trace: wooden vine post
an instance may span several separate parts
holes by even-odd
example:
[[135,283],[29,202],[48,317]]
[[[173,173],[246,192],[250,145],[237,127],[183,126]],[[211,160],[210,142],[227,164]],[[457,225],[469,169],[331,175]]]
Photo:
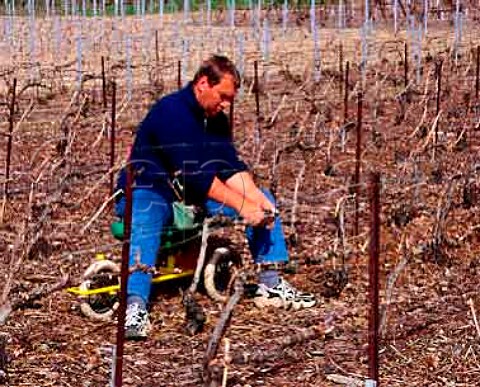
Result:
[[114,192],[114,179],[115,173],[114,169],[115,157],[115,142],[116,120],[116,83],[117,82],[113,81],[112,86],[112,98],[111,121],[110,145],[110,163],[109,167],[110,173],[110,198]]
[[375,387],[379,387],[378,343],[379,327],[379,258],[380,236],[380,175],[377,173],[372,173],[370,180],[371,224],[369,254],[369,298],[370,304],[369,321],[368,344],[368,351],[369,377]]
[[114,387],[122,387],[123,361],[125,334],[126,305],[127,291],[127,284],[129,272],[130,241],[132,217],[132,208],[133,194],[132,190],[134,173],[132,164],[127,164],[126,168],[127,172],[125,195],[126,204],[124,222],[124,237],[122,249],[121,277],[120,290],[120,302],[118,310],[118,315],[117,330],[115,352],[115,361],[113,377],[114,383]]

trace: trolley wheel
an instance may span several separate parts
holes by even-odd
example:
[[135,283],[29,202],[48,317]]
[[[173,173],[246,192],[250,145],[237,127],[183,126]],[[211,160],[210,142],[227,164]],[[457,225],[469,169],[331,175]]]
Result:
[[[119,265],[109,260],[102,260],[94,263],[88,267],[83,276],[84,280],[80,285],[80,290],[86,291],[119,284],[119,277],[120,269]],[[118,295],[110,292],[96,294],[82,297],[82,301],[80,305],[80,310],[85,316],[96,320],[107,321],[111,319],[119,304]]]
[[231,288],[231,284],[235,276],[240,265],[240,258],[232,252],[228,247],[217,247],[208,259],[204,268],[203,279],[204,287],[209,297],[216,301],[224,302],[228,299]]

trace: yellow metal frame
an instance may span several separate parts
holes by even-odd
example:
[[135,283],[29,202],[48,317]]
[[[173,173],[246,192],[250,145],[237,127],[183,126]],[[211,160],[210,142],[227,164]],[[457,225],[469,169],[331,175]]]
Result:
[[[96,289],[81,290],[79,287],[72,287],[67,289],[67,292],[83,297],[105,293],[114,294],[120,290],[120,284]],[[194,270],[187,270],[180,273],[171,273],[161,274],[153,278],[152,281],[154,284],[190,276],[194,275]]]

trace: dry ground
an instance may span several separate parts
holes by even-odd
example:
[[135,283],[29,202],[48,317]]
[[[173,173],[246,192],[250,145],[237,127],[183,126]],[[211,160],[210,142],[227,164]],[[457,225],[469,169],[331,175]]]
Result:
[[[333,59],[325,69],[321,84],[312,83],[309,71],[285,67],[290,52],[287,45],[278,61],[271,60],[272,75],[262,78],[260,142],[254,143],[255,111],[253,92],[247,87],[235,108],[235,138],[244,159],[253,166],[259,183],[275,187],[293,258],[299,262],[297,275],[286,275],[295,284],[318,295],[318,307],[300,312],[258,310],[246,299],[237,308],[227,331],[232,353],[271,354],[270,358],[247,365],[230,365],[228,386],[332,386],[328,374],[339,374],[361,378],[367,376],[368,252],[369,225],[368,172],[374,170],[382,173],[381,298],[386,318],[380,354],[382,384],[390,386],[474,386],[480,378],[478,335],[473,317],[480,304],[476,289],[479,277],[479,133],[474,90],[475,61],[469,50],[476,42],[467,43],[457,64],[433,42],[424,46],[422,79],[404,92],[400,42],[388,54],[380,55],[380,44],[372,46],[371,56],[379,58],[368,70],[364,86],[362,176],[360,186],[360,236],[353,237],[353,202],[350,197],[354,167],[356,95],[362,80],[356,67],[351,67],[349,125],[344,125],[341,75]],[[67,272],[75,285],[98,251],[118,258],[120,247],[107,232],[111,216],[107,211],[82,231],[108,195],[109,141],[101,130],[109,127],[109,113],[102,110],[98,80],[89,82],[68,109],[72,94],[68,81],[45,77],[48,88],[27,90],[18,101],[17,123],[33,101],[32,112],[25,117],[14,138],[11,196],[5,211],[0,240],[3,258],[0,269],[8,289],[8,278],[12,279],[8,299],[21,307],[10,314],[0,330],[7,335],[7,386],[106,386],[109,381],[111,356],[107,354],[115,340],[115,324],[89,321],[80,314],[76,298],[61,290],[29,303],[21,300],[43,284],[54,284]],[[192,338],[184,332],[179,283],[159,290],[152,304],[153,334],[145,343],[126,343],[124,386],[201,386],[202,360],[210,335],[223,306],[201,298],[210,320],[204,332]],[[155,97],[174,87],[173,77],[148,81],[147,70],[136,72],[132,101],[119,103],[116,165],[120,165],[135,125]],[[314,326],[334,329],[329,335],[278,350],[278,339]],[[328,297],[327,276],[342,265],[340,255],[345,254],[349,282],[338,297]],[[434,63],[442,57],[444,61],[438,144],[433,148],[436,86]],[[346,248],[338,240],[333,210],[340,199],[345,197]],[[436,257],[430,248],[436,226],[440,226],[441,243]],[[357,58],[358,35],[348,40],[350,60]],[[252,49],[245,58],[250,70],[258,53]],[[231,230],[226,232],[241,250],[243,240]],[[274,174],[273,159],[278,149],[284,149]],[[116,58],[110,58],[109,71],[115,71]],[[119,92],[120,98],[127,92],[122,82]],[[344,148],[341,128],[346,129]],[[247,74],[247,85],[251,84],[251,74]]]

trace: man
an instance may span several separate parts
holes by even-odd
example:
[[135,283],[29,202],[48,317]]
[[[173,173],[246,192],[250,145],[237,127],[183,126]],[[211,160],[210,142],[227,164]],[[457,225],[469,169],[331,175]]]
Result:
[[[136,172],[133,193],[132,226],[130,258],[130,265],[134,265],[136,260],[150,267],[154,266],[163,227],[172,223],[172,203],[181,195],[185,202],[202,206],[211,215],[221,213],[227,216],[241,216],[248,225],[247,236],[251,252],[256,263],[279,263],[288,261],[288,255],[280,219],[276,218],[271,226],[266,225],[266,211],[276,211],[272,195],[256,186],[246,166],[239,158],[233,145],[228,120],[223,111],[229,108],[240,85],[240,77],[233,63],[225,57],[216,55],[203,62],[191,82],[183,89],[162,98],[154,105],[138,128],[130,158]],[[313,306],[316,302],[313,295],[299,292],[279,276],[277,271],[264,269],[259,275],[259,286],[253,302],[258,306],[292,307],[296,309]],[[126,338],[146,338],[149,324],[147,308],[151,285],[151,274],[135,270],[129,277],[127,292]],[[182,193],[176,192],[172,179],[180,173]],[[117,205],[117,213],[122,217],[124,204],[121,200]],[[119,179],[119,185],[124,184],[125,176],[124,172]]]

